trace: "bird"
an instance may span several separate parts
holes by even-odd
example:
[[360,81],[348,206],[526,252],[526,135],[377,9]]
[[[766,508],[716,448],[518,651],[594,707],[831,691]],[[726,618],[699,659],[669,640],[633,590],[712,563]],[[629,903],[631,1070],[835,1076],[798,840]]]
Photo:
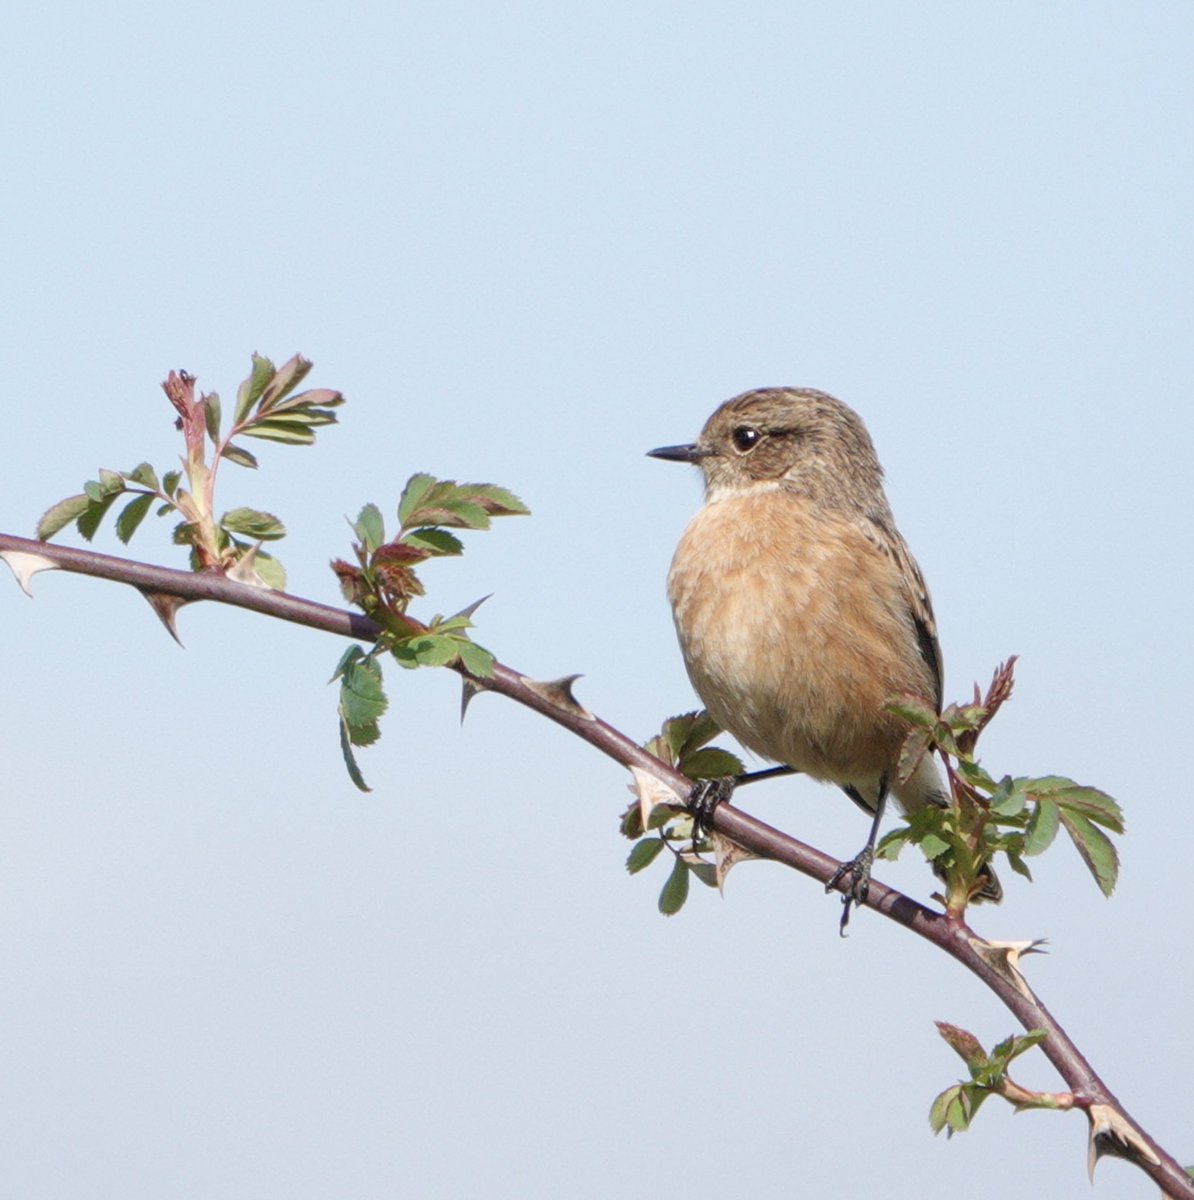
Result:
[[[842,932],[852,904],[865,901],[878,831],[889,794],[904,813],[949,801],[935,757],[925,754],[909,778],[900,779],[897,763],[910,724],[885,706],[893,696],[911,693],[942,709],[943,664],[930,595],[921,571],[897,527],[883,488],[883,473],[870,435],[857,412],[828,393],[808,388],[768,387],[745,392],[725,402],[710,416],[695,442],[649,450],[653,458],[696,464],[705,476],[705,501],[683,532],[668,572],[667,589],[687,674],[712,719],[754,754],[837,786],[873,818],[865,850],[841,866],[828,887],[846,879]],[[979,899],[998,899],[998,882],[986,867]]]

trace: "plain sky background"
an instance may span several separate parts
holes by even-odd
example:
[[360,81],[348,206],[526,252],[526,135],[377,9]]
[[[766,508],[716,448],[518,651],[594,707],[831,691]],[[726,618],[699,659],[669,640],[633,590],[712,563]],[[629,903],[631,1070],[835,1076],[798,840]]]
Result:
[[[865,416],[887,470],[891,503],[933,589],[952,698],[1020,653],[1017,694],[985,741],[995,774],[1064,773],[1117,795],[1130,821],[1119,893],[1105,902],[1068,844],[1037,861],[1033,886],[1005,872],[1007,903],[973,915],[987,937],[1050,939],[1030,978],[1136,1118],[1183,1160],[1194,1159],[1189,787],[1194,396],[1194,9],[1184,3],[197,4],[112,3],[13,7],[0,40],[4,460],[0,529],[18,534],[102,466],[172,465],[178,444],[159,382],[176,367],[230,398],[253,352],[314,358],[313,384],[344,389],[343,421],[305,451],[260,444],[261,472],[225,468],[223,501],[277,511],[292,531],[280,548],[295,593],[336,602],[328,560],[349,548],[345,518],[371,499],[389,513],[414,470],[508,485],[535,513],[469,537],[465,558],[430,566],[424,616],[496,593],[479,614],[478,640],[531,676],[584,672],[579,699],[639,739],[692,704],[662,586],[675,539],[700,498],[696,472],[644,458],[647,448],[690,439],[718,402],[755,385],[811,385],[835,392]],[[392,669],[383,740],[362,759],[373,794],[356,793],[339,763],[331,673],[343,643],[214,605],[182,612],[180,651],[133,590],[73,576],[40,575],[33,600],[0,590],[0,1193],[21,1200],[97,1197],[488,1197],[1087,1196],[1083,1118],[985,1108],[972,1132],[948,1142],[928,1132],[929,1102],[963,1070],[931,1025],[948,1019],[991,1043],[1016,1029],[1012,1017],[954,964],[868,912],[839,940],[837,900],[776,865],[749,864],[669,921],[654,910],[664,868],[629,879],[617,827],[628,777],[608,760],[508,701],[481,696],[461,729],[454,675]],[[792,779],[754,790],[742,805],[839,856],[858,850],[866,821],[832,789]],[[1154,1186],[1123,1163],[1102,1163],[1095,1195],[1152,1198]],[[910,855],[877,874],[925,900],[933,878]],[[163,523],[149,523],[130,553],[181,566]],[[1039,1055],[1019,1073],[1030,1086],[1058,1085]]]

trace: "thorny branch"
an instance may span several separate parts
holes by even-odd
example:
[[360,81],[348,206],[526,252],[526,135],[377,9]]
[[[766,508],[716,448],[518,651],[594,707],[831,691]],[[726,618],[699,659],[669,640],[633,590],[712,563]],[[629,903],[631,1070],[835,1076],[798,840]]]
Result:
[[[1091,1126],[1091,1164],[1104,1153],[1129,1159],[1157,1183],[1166,1197],[1194,1197],[1194,1179],[1134,1121],[1025,981],[1017,966],[1019,948],[985,942],[960,918],[934,911],[874,879],[864,904],[942,949],[979,978],[1007,1007],[1026,1030],[1045,1030],[1041,1047],[1071,1091],[1061,1106],[1084,1110]],[[79,549],[0,534],[0,551],[24,585],[35,571],[53,568],[129,584],[142,591],[161,615],[182,603],[205,600],[232,605],[322,631],[373,643],[382,630],[369,617],[291,595],[243,584],[215,572],[195,572],[166,568]],[[557,686],[541,684],[498,662],[491,678],[480,679],[457,667],[469,692],[484,690],[500,693],[552,720],[623,765],[652,774],[682,797],[688,794],[692,782],[572,700],[566,681]],[[837,860],[769,826],[726,802],[715,809],[711,822],[713,830],[757,856],[772,859],[826,884],[840,865]]]

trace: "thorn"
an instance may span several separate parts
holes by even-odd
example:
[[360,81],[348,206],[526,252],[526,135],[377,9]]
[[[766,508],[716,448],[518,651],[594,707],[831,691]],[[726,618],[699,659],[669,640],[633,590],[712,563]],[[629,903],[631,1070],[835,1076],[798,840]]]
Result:
[[654,774],[632,765],[630,769],[634,781],[629,788],[638,798],[643,829],[649,829],[651,814],[662,805],[679,813],[684,811],[687,799]]
[[469,705],[474,696],[485,689],[481,684],[471,677],[462,677],[462,693],[460,713],[460,720],[462,725]]
[[578,673],[555,680],[543,682],[521,677],[523,684],[532,692],[553,706],[589,721],[595,720],[594,715],[578,703],[572,692],[572,684],[582,676]]
[[1146,1162],[1155,1165],[1160,1160],[1137,1131],[1117,1109],[1105,1104],[1092,1104],[1087,1111],[1090,1127],[1087,1165],[1090,1178],[1093,1183],[1094,1168],[1101,1157],[1109,1155],[1126,1159],[1134,1163]]
[[492,596],[492,592],[480,598],[453,615],[456,617],[470,618],[479,608],[484,603]]
[[190,601],[171,594],[146,588],[137,588],[149,603],[167,631],[180,647],[185,648],[178,634],[175,623],[175,617],[178,610]]
[[10,550],[0,552],[0,556],[9,566],[22,590],[32,598],[30,583],[33,575],[44,570],[59,569],[58,564],[52,560],[39,554],[22,551]]
[[731,869],[740,862],[760,858],[761,856],[747,850],[716,832],[710,832],[710,838],[714,851],[716,875],[719,891],[724,894],[724,882]]
[[972,947],[989,965],[1010,982],[1025,996],[1030,999],[1035,998],[1020,969],[1019,961],[1022,956],[1035,953],[1048,953],[1044,948],[1048,939],[1037,939],[1030,941],[988,941],[974,936],[970,941]]
[[225,577],[246,585],[265,590],[270,590],[256,569],[256,560],[260,546],[260,542],[247,550],[225,573]]

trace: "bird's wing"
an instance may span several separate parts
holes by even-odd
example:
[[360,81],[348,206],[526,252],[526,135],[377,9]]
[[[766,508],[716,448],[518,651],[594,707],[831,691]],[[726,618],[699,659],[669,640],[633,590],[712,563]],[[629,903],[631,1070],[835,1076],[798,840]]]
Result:
[[891,559],[898,572],[911,620],[916,633],[921,653],[933,684],[934,692],[933,698],[939,712],[943,703],[943,663],[929,591],[920,569],[899,532],[885,515],[873,514],[863,524],[864,532],[882,554]]

